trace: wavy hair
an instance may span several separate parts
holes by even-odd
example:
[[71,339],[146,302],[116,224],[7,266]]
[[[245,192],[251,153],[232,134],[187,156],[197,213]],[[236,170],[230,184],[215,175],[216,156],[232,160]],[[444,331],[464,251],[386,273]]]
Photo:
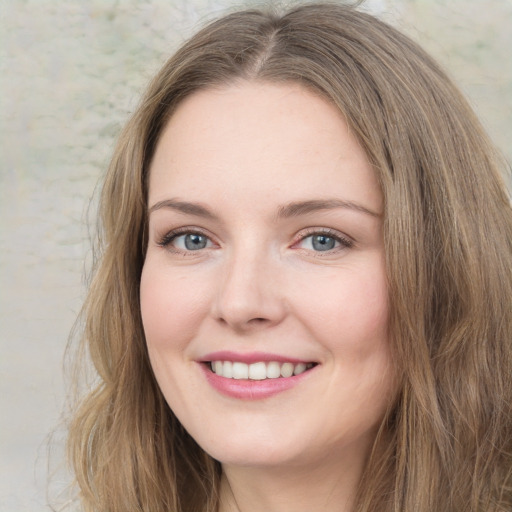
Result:
[[140,315],[139,284],[146,246],[148,168],[161,132],[178,104],[197,90],[245,80],[276,83],[295,82],[321,95],[338,108],[366,152],[381,185],[385,203],[384,238],[391,310],[390,328],[394,362],[400,374],[400,390],[392,409],[383,421],[362,478],[356,512],[503,512],[512,510],[512,211],[501,173],[504,166],[468,104],[437,64],[418,46],[394,28],[352,7],[329,4],[311,4],[295,8],[283,14],[254,10],[233,13],[210,24],[185,43],[153,79],[138,108],[120,136],[103,188],[99,213],[100,252],[82,315],[83,325],[81,342],[89,353],[97,373],[96,385],[80,399],[71,422],[68,447],[84,511],[105,512],[216,512],[218,505],[219,463],[206,454],[185,431],[165,402],[150,367]]

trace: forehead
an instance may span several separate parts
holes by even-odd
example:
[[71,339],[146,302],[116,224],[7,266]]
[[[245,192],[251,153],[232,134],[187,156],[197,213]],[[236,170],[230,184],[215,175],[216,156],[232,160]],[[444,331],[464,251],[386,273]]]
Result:
[[371,209],[381,210],[381,193],[376,179],[363,150],[351,133],[339,110],[326,100],[297,84],[276,84],[244,82],[238,84],[196,92],[179,105],[162,133],[150,169],[150,200],[159,201],[169,194],[176,196],[199,194],[205,199],[219,196],[228,197],[230,192],[236,192],[240,198],[266,199],[270,192],[280,201],[302,200],[312,195],[320,197],[336,194],[351,195],[348,199],[368,202]]

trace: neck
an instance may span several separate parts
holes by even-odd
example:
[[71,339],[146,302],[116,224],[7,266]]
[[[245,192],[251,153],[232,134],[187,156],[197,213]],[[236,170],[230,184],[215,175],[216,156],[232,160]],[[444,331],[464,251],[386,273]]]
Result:
[[320,465],[304,467],[293,466],[268,468],[241,467],[224,465],[220,493],[221,498],[219,512],[309,512],[316,510],[342,512],[352,512],[358,485],[362,473],[363,465],[345,465],[345,468],[340,468],[339,460],[333,465]]

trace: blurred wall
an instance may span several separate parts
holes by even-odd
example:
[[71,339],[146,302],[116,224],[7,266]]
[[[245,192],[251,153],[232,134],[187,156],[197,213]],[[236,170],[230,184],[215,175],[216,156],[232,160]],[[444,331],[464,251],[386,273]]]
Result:
[[[82,276],[90,258],[86,211],[97,182],[106,167],[115,138],[151,75],[179,43],[205,21],[233,6],[257,4],[215,0],[0,0],[0,297],[0,511],[32,512],[45,510],[46,436],[58,422],[65,392],[62,376],[62,359],[67,337],[84,295]],[[510,162],[512,157],[512,0],[375,0],[366,2],[366,8],[406,31],[437,57],[465,91],[492,136]]]

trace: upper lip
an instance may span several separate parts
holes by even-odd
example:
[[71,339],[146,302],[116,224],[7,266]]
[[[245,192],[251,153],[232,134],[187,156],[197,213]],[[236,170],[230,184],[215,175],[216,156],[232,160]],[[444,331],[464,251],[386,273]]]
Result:
[[311,360],[277,354],[262,352],[241,353],[230,351],[216,351],[202,356],[199,360],[200,362],[223,361],[242,362],[248,364],[259,362],[272,362],[272,361],[284,363],[285,362],[289,362],[294,364],[305,363],[305,364],[314,362],[316,361]]

